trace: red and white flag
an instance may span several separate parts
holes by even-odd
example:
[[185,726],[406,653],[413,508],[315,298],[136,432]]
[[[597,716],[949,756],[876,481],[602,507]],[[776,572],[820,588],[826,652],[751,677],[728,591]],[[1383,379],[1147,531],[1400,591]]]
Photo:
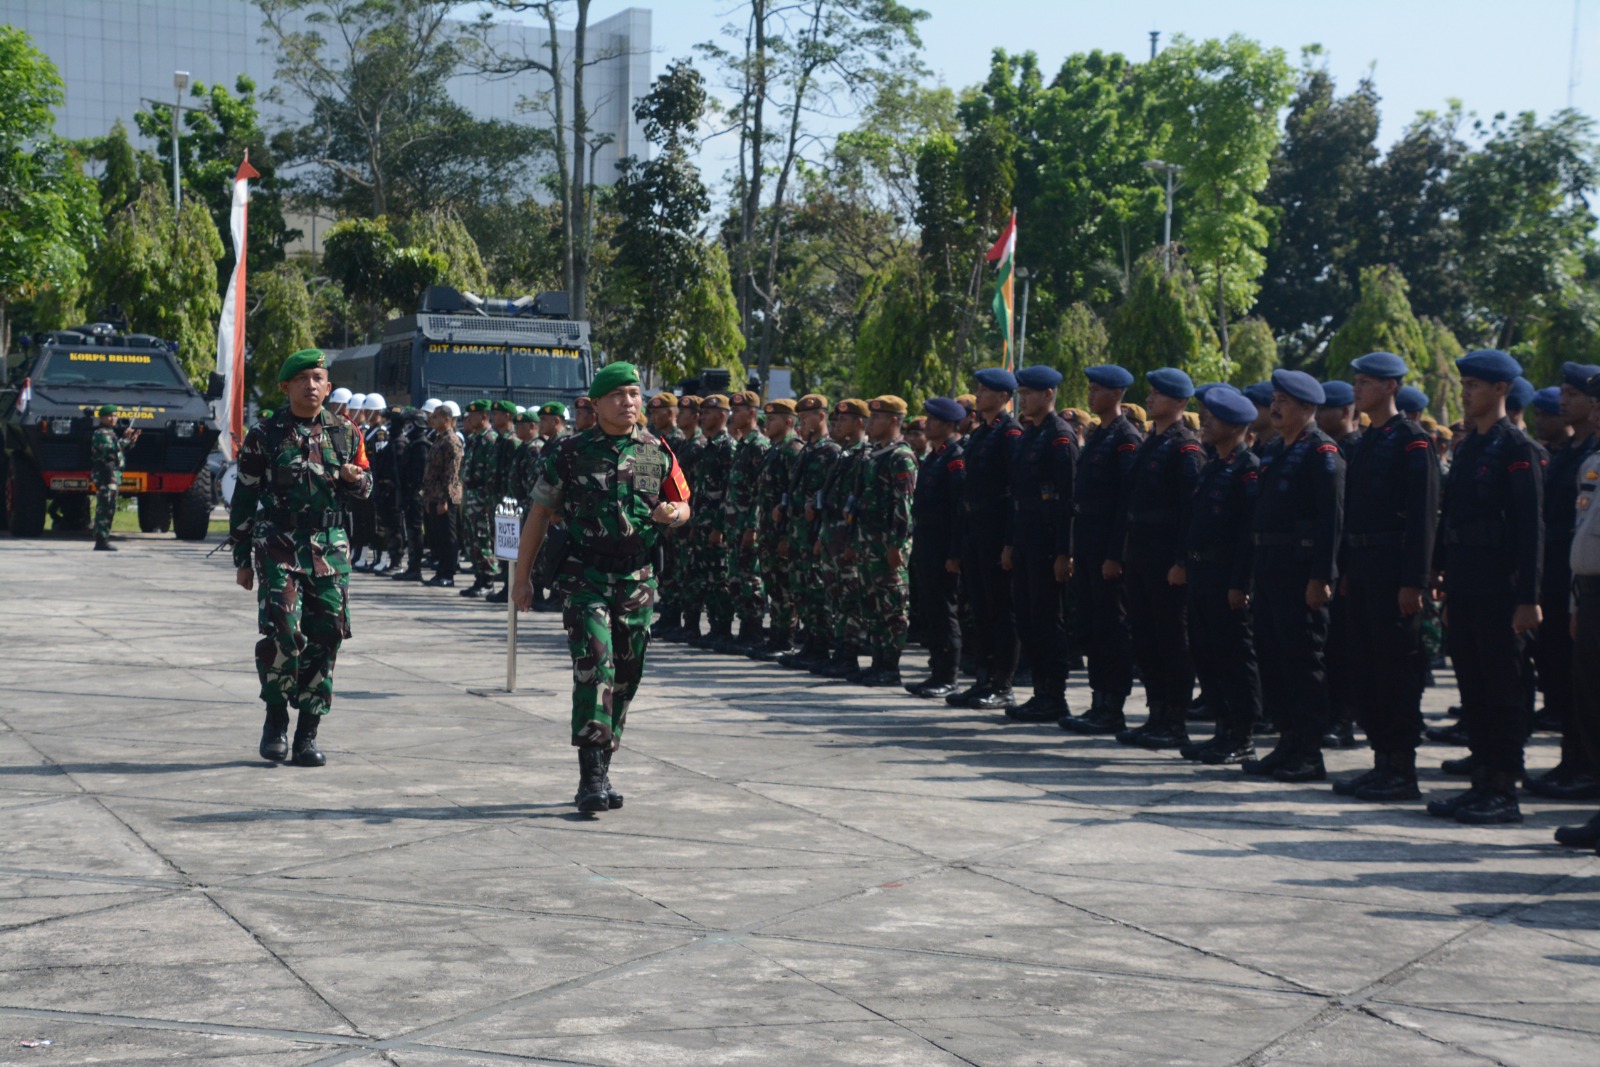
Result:
[[244,401],[245,315],[247,231],[248,221],[249,180],[260,176],[250,164],[247,153],[234,179],[230,224],[235,263],[229,282],[219,322],[217,349],[217,371],[224,379],[219,448],[229,460],[234,460],[244,435]]
[[25,379],[20,391],[17,403],[16,410],[18,415],[25,413],[32,399],[31,382],[31,377]]

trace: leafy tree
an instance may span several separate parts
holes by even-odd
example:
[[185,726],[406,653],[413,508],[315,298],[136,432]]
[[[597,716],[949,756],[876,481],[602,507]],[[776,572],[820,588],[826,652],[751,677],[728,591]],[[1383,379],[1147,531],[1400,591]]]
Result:
[[145,185],[161,183],[166,179],[158,160],[149,153],[136,150],[129,139],[125,125],[118,119],[106,137],[88,142],[82,146],[88,158],[100,164],[100,174],[97,181],[102,219],[108,219],[136,200]]
[[1423,367],[1421,387],[1428,396],[1430,408],[1436,417],[1446,422],[1452,421],[1461,415],[1461,381],[1455,361],[1465,354],[1465,350],[1448,326],[1437,318],[1425,317],[1419,320],[1429,360]]
[[490,292],[488,273],[476,241],[456,213],[448,208],[440,208],[416,216],[396,228],[396,236],[403,245],[412,246],[444,257],[445,265],[435,280],[424,284],[445,284],[461,290],[486,295]]
[[1111,315],[1108,324],[1110,358],[1139,378],[1147,371],[1170,365],[1184,370],[1197,381],[1222,379],[1223,359],[1205,302],[1192,271],[1181,256],[1174,257],[1172,271],[1166,271],[1163,254],[1160,249],[1144,254],[1135,264],[1133,286],[1126,300]]
[[1270,377],[1272,371],[1278,368],[1280,361],[1278,345],[1271,327],[1262,317],[1249,317],[1233,325],[1231,333],[1232,339],[1226,381],[1241,388]]
[[390,308],[413,308],[423,289],[438,282],[451,265],[445,254],[402,244],[389,226],[386,216],[374,219],[345,219],[330,229],[324,243],[323,268],[356,307],[362,337],[370,336],[381,324]]
[[92,306],[117,305],[127,314],[131,327],[178,343],[180,362],[193,381],[203,382],[214,367],[216,331],[222,300],[216,284],[218,262],[224,257],[224,247],[206,206],[195,199],[186,200],[175,219],[169,187],[154,183],[145,186],[138,198],[111,219],[102,248],[95,258],[91,276]]
[[1168,161],[1184,166],[1182,239],[1206,289],[1212,294],[1215,323],[1224,356],[1229,352],[1228,323],[1231,314],[1246,312],[1254,302],[1259,278],[1266,265],[1268,208],[1255,199],[1269,179],[1270,163],[1279,138],[1277,112],[1289,101],[1294,80],[1283,52],[1236,35],[1222,41],[1193,42],[1181,35],[1145,68],[1158,113],[1169,132]]
[[1058,400],[1061,405],[1084,407],[1087,403],[1088,383],[1084,373],[1087,368],[1104,364],[1110,360],[1110,338],[1105,324],[1088,304],[1078,302],[1070,305],[1060,313],[1053,328],[1036,334],[1030,331],[1026,349],[1027,363],[1049,365],[1062,372],[1065,377],[1058,388]]
[[682,369],[689,372],[718,367],[730,370],[734,388],[744,388],[745,368],[740,358],[743,340],[727,254],[718,242],[701,242],[697,282],[684,293],[673,310],[681,331]]
[[1324,374],[1329,380],[1349,377],[1349,365],[1354,359],[1374,351],[1389,351],[1405,359],[1413,369],[1407,380],[1418,381],[1422,372],[1431,366],[1432,358],[1427,346],[1427,338],[1414,314],[1408,298],[1408,282],[1397,269],[1390,267],[1371,267],[1362,269],[1360,276],[1360,296],[1345,322],[1333,336],[1325,361]]
[[65,143],[54,136],[52,109],[63,101],[63,85],[54,65],[31,44],[26,34],[13,27],[0,25],[0,123],[0,360],[9,352],[10,333],[9,308],[14,302],[72,288],[87,268],[87,256],[101,235],[96,185],[82,173],[80,161]]
[[1525,375],[1536,384],[1558,381],[1562,364],[1569,361],[1585,364],[1600,364],[1600,293],[1589,286],[1573,285],[1548,307],[1537,325],[1531,345],[1530,358],[1525,360]]
[[251,347],[247,370],[258,401],[272,407],[271,397],[277,392],[278,373],[289,354],[316,345],[313,304],[303,271],[295,264],[283,263],[264,273],[250,278],[248,291],[253,308],[247,321],[247,339]]
[[862,396],[898,394],[916,409],[926,397],[942,394],[945,370],[933,343],[931,310],[932,295],[925,276],[909,257],[890,270],[874,278],[864,295],[860,328],[857,336],[855,369],[851,383]]

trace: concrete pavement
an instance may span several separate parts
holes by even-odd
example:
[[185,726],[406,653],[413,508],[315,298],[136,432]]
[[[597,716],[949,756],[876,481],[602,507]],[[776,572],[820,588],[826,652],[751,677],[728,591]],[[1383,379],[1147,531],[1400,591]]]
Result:
[[[591,820],[571,810],[577,763],[567,741],[567,661],[555,616],[524,616],[519,693],[493,694],[503,679],[504,612],[445,592],[358,575],[352,582],[355,636],[339,660],[335,711],[321,734],[330,765],[312,771],[258,761],[253,597],[233,586],[227,558],[202,546],[131,535],[116,554],[92,554],[85,539],[0,542],[0,1064],[454,1065],[516,1063],[632,1065],[1585,1064],[1600,1044],[1600,859],[1554,846],[1553,826],[1587,818],[1585,806],[1527,802],[1524,827],[1473,829],[1428,819],[1417,805],[1382,807],[1339,800],[1324,786],[1288,786],[979,715],[673,646],[656,647],[613,773],[627,807]],[[1454,749],[1425,747],[1426,792],[1459,788],[1433,770]],[[1553,764],[1551,737],[1539,735],[1529,766]],[[1338,772],[1365,766],[1365,751],[1333,754]],[[1436,689],[1427,706],[1441,714],[1454,690]]]

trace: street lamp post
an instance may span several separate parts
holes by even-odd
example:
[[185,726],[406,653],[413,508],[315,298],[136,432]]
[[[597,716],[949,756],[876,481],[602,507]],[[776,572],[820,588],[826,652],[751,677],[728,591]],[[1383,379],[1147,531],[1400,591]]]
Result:
[[1185,168],[1180,165],[1168,163],[1160,160],[1152,160],[1144,163],[1144,167],[1154,172],[1165,172],[1166,179],[1165,192],[1165,214],[1163,240],[1165,271],[1171,273],[1171,231],[1175,175],[1182,173]]
[[1023,282],[1023,289],[1019,327],[1019,334],[1017,350],[1017,365],[1019,369],[1024,366],[1027,320],[1027,314],[1031,277],[1031,272],[1025,267],[1017,267],[1015,277]]
[[175,219],[177,218],[181,204],[179,124],[182,107],[182,92],[189,87],[190,75],[188,71],[175,71],[173,78],[175,93],[175,100],[172,119],[173,190]]

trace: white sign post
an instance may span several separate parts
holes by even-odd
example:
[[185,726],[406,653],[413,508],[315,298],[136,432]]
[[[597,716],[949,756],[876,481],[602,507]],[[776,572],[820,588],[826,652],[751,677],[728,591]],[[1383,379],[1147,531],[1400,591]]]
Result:
[[513,586],[515,562],[518,556],[522,520],[516,515],[496,514],[494,518],[495,530],[495,558],[507,561],[511,569],[507,584],[508,623],[506,663],[507,675],[505,689],[508,693],[516,691],[516,679],[517,613]]

